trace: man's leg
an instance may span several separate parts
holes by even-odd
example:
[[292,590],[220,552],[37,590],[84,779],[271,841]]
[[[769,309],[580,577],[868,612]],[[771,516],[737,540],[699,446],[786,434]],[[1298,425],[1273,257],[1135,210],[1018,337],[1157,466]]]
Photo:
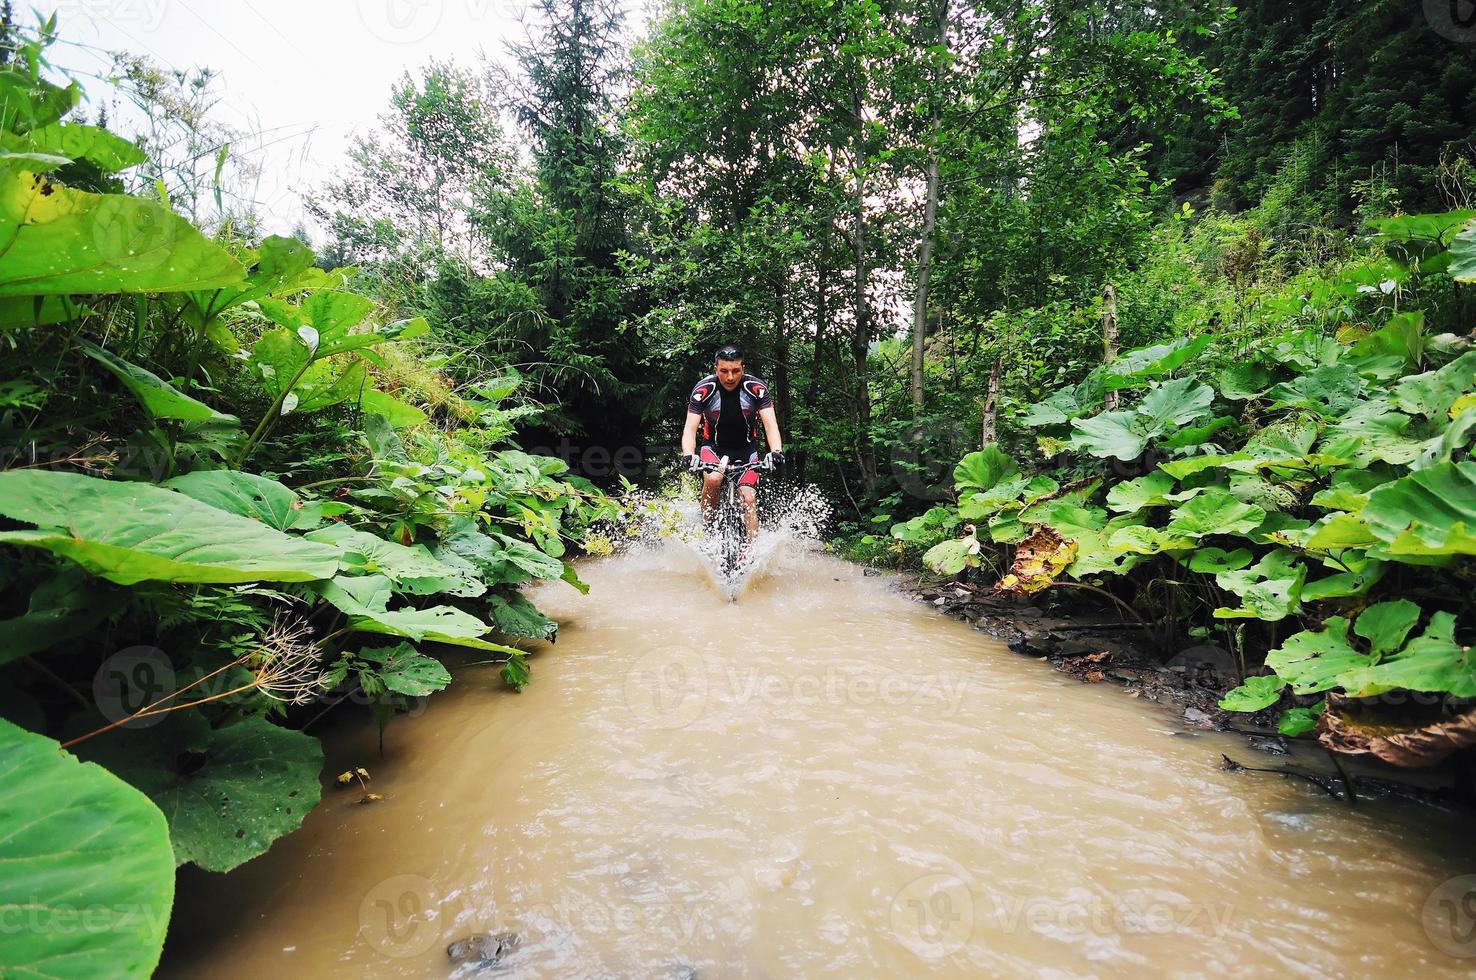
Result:
[[[705,472],[703,476],[703,484],[700,496],[701,511],[705,524],[711,524],[716,515],[719,502],[722,483],[722,474],[715,472]],[[711,446],[702,446],[698,452],[702,462],[716,464],[721,460]]]
[[713,472],[703,473],[703,484],[700,497],[702,515],[705,524],[711,524],[716,515],[722,483],[722,478],[720,474]]
[[756,488],[752,485],[741,485],[738,490],[747,530],[747,541],[751,546],[756,536],[759,525],[756,504]]
[[[757,470],[749,470],[740,478],[738,491],[747,530],[747,540],[750,546],[757,534],[759,524],[756,503],[756,487],[759,481],[759,474]],[[757,462],[758,456],[756,449],[751,449],[748,454],[748,462]]]

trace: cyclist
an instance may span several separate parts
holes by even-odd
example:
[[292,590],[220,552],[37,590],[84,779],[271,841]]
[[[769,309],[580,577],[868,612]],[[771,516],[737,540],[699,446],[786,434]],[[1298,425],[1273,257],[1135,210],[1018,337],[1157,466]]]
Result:
[[[680,449],[694,472],[706,464],[717,464],[724,455],[734,464],[759,461],[757,437],[758,422],[762,420],[768,451],[764,461],[766,468],[780,467],[784,461],[781,437],[769,387],[762,379],[744,372],[744,354],[737,345],[724,345],[715,351],[713,373],[699,380],[690,393]],[[738,491],[744,514],[748,543],[752,543],[758,528],[755,488],[760,476],[755,468],[740,476]],[[710,470],[704,473],[701,503],[704,521],[710,523],[715,516],[722,483],[722,474]]]

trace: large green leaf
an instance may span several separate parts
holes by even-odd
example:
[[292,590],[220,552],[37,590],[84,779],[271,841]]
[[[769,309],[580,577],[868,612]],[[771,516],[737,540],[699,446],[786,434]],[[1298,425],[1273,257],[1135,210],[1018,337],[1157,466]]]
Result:
[[1254,565],[1243,569],[1223,572],[1216,575],[1216,582],[1222,588],[1242,598],[1243,608],[1217,608],[1213,614],[1216,618],[1257,618],[1269,621],[1284,619],[1300,606],[1301,589],[1306,575],[1306,569],[1292,552],[1279,548],[1267,554]]
[[1175,534],[1165,530],[1139,525],[1133,525],[1113,532],[1108,540],[1108,546],[1122,552],[1150,555],[1168,552],[1186,551],[1193,548],[1195,543],[1192,538]]
[[65,566],[49,579],[37,586],[30,598],[26,614],[0,621],[0,664],[48,649],[64,641],[87,633],[123,605],[119,590],[105,587],[73,566]]
[[1404,378],[1394,389],[1394,397],[1398,407],[1407,413],[1445,419],[1457,398],[1476,389],[1476,351],[1470,351],[1448,364],[1436,370]]
[[0,976],[46,978],[147,977],[157,966],[174,897],[175,864],[164,814],[146,796],[103,768],[80,762],[52,740],[0,720],[0,862],[5,870],[0,876]]
[[0,473],[0,513],[14,521],[37,525],[35,530],[0,531],[0,542],[44,549],[71,559],[93,573],[125,586],[147,580],[201,583],[234,583],[254,581],[305,581],[330,578],[338,568],[339,549],[281,533],[256,521],[218,510],[181,493],[141,483],[110,481],[77,474],[37,470],[15,470]]
[[105,173],[113,173],[146,162],[148,155],[135,144],[100,127],[74,122],[57,122],[31,129],[23,134],[5,133],[0,138],[0,143],[7,152],[48,154],[54,155],[64,162],[82,160],[92,164]]
[[1196,488],[1172,493],[1177,482],[1170,476],[1162,471],[1155,471],[1144,476],[1114,484],[1106,495],[1106,503],[1111,510],[1132,514],[1146,507],[1171,505],[1190,499],[1201,492],[1204,488]]
[[493,619],[498,632],[506,636],[525,637],[543,640],[550,639],[556,634],[558,627],[557,623],[543,615],[525,596],[518,594],[506,599],[500,596],[489,596]]
[[992,443],[978,451],[967,454],[956,466],[954,472],[955,488],[961,491],[966,489],[989,490],[1006,478],[1018,474],[1019,468],[1015,460],[999,448],[997,444]]
[[1394,689],[1448,693],[1461,698],[1476,697],[1476,654],[1471,646],[1462,645],[1455,638],[1456,617],[1447,612],[1436,612],[1431,617],[1429,625],[1422,635],[1412,640],[1401,650],[1380,663],[1346,678],[1345,686],[1353,696],[1367,696]]
[[1409,632],[1419,620],[1422,611],[1418,605],[1406,599],[1400,599],[1378,603],[1367,608],[1359,615],[1354,629],[1357,634],[1369,641],[1372,653],[1378,658],[1401,648]]
[[1397,314],[1384,326],[1359,340],[1351,349],[1352,360],[1361,365],[1380,364],[1387,360],[1391,362],[1395,369],[1393,373],[1380,375],[1386,377],[1392,377],[1420,364],[1426,345],[1423,310]]
[[295,830],[319,799],[323,753],[317,738],[251,716],[213,730],[198,710],[170,714],[160,725],[138,730],[119,729],[82,743],[82,753],[100,762],[152,798],[168,819],[176,863],[192,862],[210,871],[228,871],[266,851],[277,839]]
[[1146,449],[1150,436],[1137,412],[1125,410],[1115,410],[1101,413],[1088,419],[1073,419],[1071,425],[1076,431],[1071,438],[1071,445],[1075,448],[1083,449],[1092,455],[1101,458],[1111,457],[1123,460],[1136,459]]
[[349,617],[349,626],[352,630],[471,647],[500,653],[523,654],[519,649],[480,639],[493,628],[470,614],[448,606],[437,606],[426,609],[406,608],[390,611],[386,608],[392,596],[390,580],[381,575],[339,576],[330,582],[314,584],[311,588]]
[[[226,309],[263,297],[308,286],[320,272],[313,265],[315,257],[311,249],[297,239],[273,235],[265,239],[258,250],[247,253],[248,270],[244,282],[214,289],[192,291],[186,294],[187,311],[197,327],[206,328],[211,321]],[[224,345],[228,349],[234,348],[234,340]]]
[[157,292],[169,292],[228,285],[242,280],[245,271],[237,260],[180,217],[155,201],[123,195],[95,195],[63,186],[42,175],[0,165],[0,296]]
[[1348,411],[1359,399],[1364,387],[1364,380],[1353,367],[1341,363],[1321,366],[1272,388],[1266,395],[1272,402],[1269,409],[1292,408],[1306,408],[1328,418],[1338,418]]
[[475,597],[486,592],[486,584],[466,574],[461,567],[442,562],[423,546],[408,547],[340,524],[332,524],[305,535],[308,540],[335,545],[343,551],[342,565],[347,569],[386,576],[402,592],[417,595],[444,593],[467,597]]
[[82,340],[79,345],[85,353],[112,372],[136,397],[151,417],[209,422],[230,425],[240,422],[236,417],[219,412],[207,405],[181,392],[148,370],[126,361],[88,341]]
[[[542,552],[529,543],[505,535],[483,533],[471,518],[458,516],[452,520],[450,531],[434,549],[436,555],[450,552],[469,562],[481,571],[483,580],[489,584],[520,584],[535,579],[557,579],[563,576],[563,562]],[[936,517],[949,514],[945,509],[935,507]],[[929,540],[937,540],[934,534]]]
[[1220,393],[1224,398],[1240,401],[1244,401],[1260,397],[1272,383],[1273,377],[1271,370],[1264,365],[1253,361],[1235,362],[1222,369],[1215,379]]
[[1460,282],[1476,282],[1476,221],[1473,221],[1452,240],[1450,247],[1452,262],[1448,271],[1453,278]]
[[1380,239],[1390,242],[1431,242],[1448,246],[1456,231],[1476,217],[1476,210],[1457,210],[1446,212],[1398,216],[1369,221]]
[[1305,631],[1292,635],[1281,647],[1268,652],[1265,665],[1291,685],[1294,693],[1300,695],[1319,693],[1341,685],[1340,676],[1355,669],[1367,667],[1375,661],[1374,655],[1360,652],[1351,645],[1348,638],[1349,621],[1340,615],[1328,618],[1322,631]]
[[1137,412],[1144,420],[1150,435],[1156,436],[1208,416],[1214,395],[1212,388],[1188,377],[1154,385],[1147,393],[1137,407]]
[[1071,425],[1077,430],[1072,439],[1072,445],[1100,458],[1111,457],[1128,460],[1141,455],[1149,441],[1209,414],[1214,391],[1191,377],[1154,385],[1134,409],[1105,412],[1088,419],[1073,419]]
[[[1362,596],[1383,577],[1387,569],[1387,563],[1370,560],[1357,570],[1337,573],[1304,583],[1300,596],[1305,603],[1331,598]],[[1348,553],[1344,551],[1343,556],[1348,558]]]
[[428,419],[427,414],[420,409],[372,387],[364,387],[358,402],[361,411],[381,415],[392,428],[402,428],[425,423]]
[[1266,516],[1266,511],[1260,507],[1244,503],[1227,491],[1219,488],[1211,488],[1174,509],[1165,531],[1171,535],[1197,538],[1215,534],[1243,534],[1258,526]]
[[292,529],[309,530],[320,524],[322,507],[316,504],[305,504],[293,490],[274,480],[255,474],[233,470],[209,470],[189,473],[165,481],[161,486],[181,492],[208,505],[230,513],[258,520],[280,531]]
[[1328,427],[1324,447],[1347,436],[1357,440],[1352,458],[1364,466],[1377,462],[1406,465],[1417,459],[1424,447],[1424,440],[1409,431],[1413,421],[1411,417],[1395,410],[1392,404],[1383,400],[1371,400],[1358,403],[1340,420]]
[[1273,674],[1266,676],[1258,676],[1247,678],[1244,683],[1228,692],[1219,702],[1219,707],[1226,711],[1252,712],[1261,710],[1277,702],[1280,698],[1280,691],[1286,685],[1282,679]]
[[1387,544],[1385,550],[1392,556],[1476,555],[1476,462],[1446,462],[1411,474],[1371,490],[1361,516],[1375,536]]
[[1209,343],[1209,337],[1188,338],[1184,337],[1172,342],[1133,350],[1124,353],[1108,365],[1102,377],[1103,387],[1108,390],[1117,390],[1137,385],[1146,380],[1169,375],[1200,354]]
[[439,661],[421,654],[409,644],[403,642],[391,647],[371,648],[358,650],[357,657],[375,665],[380,678],[389,691],[406,696],[423,697],[441,690],[451,683],[451,675]]

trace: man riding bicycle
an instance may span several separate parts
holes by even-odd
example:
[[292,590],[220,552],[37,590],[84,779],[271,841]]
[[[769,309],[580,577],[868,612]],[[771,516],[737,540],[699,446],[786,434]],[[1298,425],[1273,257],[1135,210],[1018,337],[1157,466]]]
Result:
[[[761,419],[769,451],[763,464],[767,469],[783,465],[782,441],[768,385],[761,379],[745,373],[743,351],[736,345],[724,345],[714,353],[714,372],[698,381],[690,393],[680,447],[692,471],[705,471],[701,500],[704,522],[711,523],[716,513],[723,477],[714,467],[726,456],[731,464],[758,463],[757,424]],[[738,489],[750,545],[757,532],[756,487],[759,477],[757,467],[741,474]]]

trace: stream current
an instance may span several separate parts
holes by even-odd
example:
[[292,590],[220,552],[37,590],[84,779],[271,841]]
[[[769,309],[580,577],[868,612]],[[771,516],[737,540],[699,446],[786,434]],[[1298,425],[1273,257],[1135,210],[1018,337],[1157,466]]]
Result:
[[[1395,802],[1340,803],[1305,781],[1221,769],[1222,752],[1250,766],[1277,764],[1229,734],[1193,732],[1110,685],[1082,685],[897,592],[885,579],[790,542],[730,601],[691,549],[676,544],[582,563],[588,597],[557,581],[532,591],[533,601],[561,624],[556,644],[538,647],[529,688],[511,694],[491,666],[458,668],[453,686],[389,725],[382,758],[370,724],[329,735],[325,776],[364,765],[383,800],[361,806],[362,789],[330,786],[301,829],[227,877],[192,871],[183,876],[162,975],[226,977],[591,977],[754,978],[948,976],[1469,976],[1476,948],[1462,875],[1476,871],[1476,856],[1459,817]],[[447,945],[475,933],[518,935],[496,966],[452,962]]]

